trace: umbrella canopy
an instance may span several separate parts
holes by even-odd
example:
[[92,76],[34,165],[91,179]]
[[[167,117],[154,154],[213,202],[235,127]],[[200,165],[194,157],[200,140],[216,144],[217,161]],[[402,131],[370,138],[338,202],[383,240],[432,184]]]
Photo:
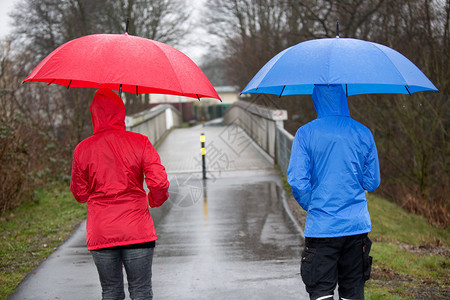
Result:
[[62,45],[52,52],[42,61],[37,66],[23,82],[38,81],[72,87],[105,88],[137,94],[148,93],[180,95],[199,99],[205,97],[221,99],[207,78],[196,64],[188,57],[180,51],[163,43],[126,34],[96,34],[77,38]]
[[376,43],[355,39],[337,37],[312,40],[300,43],[282,51],[265,64],[244,89],[241,93],[262,93],[280,95],[311,94],[315,84],[342,84],[347,96],[361,94],[386,93],[411,94],[417,92],[430,90],[437,91],[437,89],[425,75],[410,61],[400,53],[388,47]]

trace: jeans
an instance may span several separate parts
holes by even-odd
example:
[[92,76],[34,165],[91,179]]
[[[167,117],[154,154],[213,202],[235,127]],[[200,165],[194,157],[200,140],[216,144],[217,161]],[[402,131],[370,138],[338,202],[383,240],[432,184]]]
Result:
[[360,300],[364,299],[364,289],[365,281],[369,279],[372,261],[369,255],[371,246],[371,242],[366,233],[358,235],[330,238],[305,238],[305,248],[302,255],[301,271],[301,275],[307,291],[310,295],[310,299],[333,299],[334,290],[338,283],[339,299],[356,299]]
[[152,264],[154,248],[120,249],[109,248],[92,251],[91,252],[99,274],[100,281],[102,288],[102,300],[120,300],[125,299],[122,265],[125,267],[128,283],[128,289],[132,300],[147,300],[153,298],[152,285],[151,279],[152,275]]

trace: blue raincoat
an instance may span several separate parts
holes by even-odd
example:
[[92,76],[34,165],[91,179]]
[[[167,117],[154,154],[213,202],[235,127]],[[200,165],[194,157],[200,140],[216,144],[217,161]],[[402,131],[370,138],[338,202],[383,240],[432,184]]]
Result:
[[365,190],[372,192],[380,185],[380,175],[377,151],[372,134],[368,128],[350,117],[347,99],[341,85],[316,85],[313,91],[312,97],[318,118],[306,124],[298,129],[293,142],[287,177],[295,198],[302,208],[308,212],[305,227],[305,236],[318,238],[347,236],[371,232],[371,223],[365,194]]

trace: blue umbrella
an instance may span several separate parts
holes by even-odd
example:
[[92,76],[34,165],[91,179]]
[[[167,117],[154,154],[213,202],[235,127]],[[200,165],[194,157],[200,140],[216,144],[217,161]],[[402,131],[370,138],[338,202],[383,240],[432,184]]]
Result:
[[281,96],[287,95],[312,94],[314,84],[342,84],[348,96],[360,94],[386,93],[409,94],[422,91],[438,91],[433,84],[413,63],[400,53],[388,47],[375,43],[356,39],[336,37],[312,40],[300,43],[282,51],[265,64],[244,89],[241,93],[260,93],[273,94]]

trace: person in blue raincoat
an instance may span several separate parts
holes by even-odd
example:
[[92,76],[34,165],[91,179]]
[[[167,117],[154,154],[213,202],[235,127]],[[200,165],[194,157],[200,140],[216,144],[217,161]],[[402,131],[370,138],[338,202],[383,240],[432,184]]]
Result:
[[307,213],[304,233],[305,237],[305,247],[302,254],[301,275],[311,299],[332,299],[337,283],[339,287],[339,298],[344,299],[364,299],[364,283],[369,279],[372,261],[369,255],[371,242],[367,235],[371,230],[371,223],[365,191],[373,192],[380,185],[380,176],[378,156],[373,136],[369,129],[350,117],[346,95],[341,85],[315,85],[312,96],[318,117],[298,129],[293,142],[287,178],[295,198],[300,205]]

